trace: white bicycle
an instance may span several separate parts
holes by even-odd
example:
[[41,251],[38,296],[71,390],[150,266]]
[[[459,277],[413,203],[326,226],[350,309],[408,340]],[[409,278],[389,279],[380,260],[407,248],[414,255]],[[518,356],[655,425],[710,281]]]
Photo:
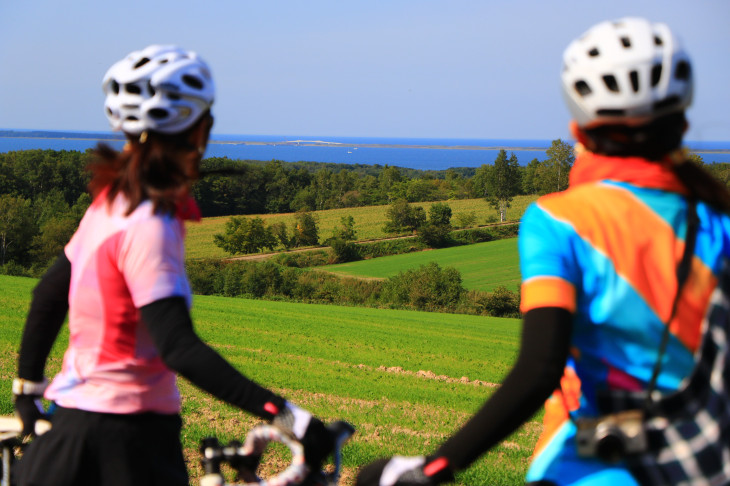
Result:
[[[317,474],[311,476],[305,462],[303,445],[273,425],[259,425],[249,431],[243,444],[235,440],[222,446],[216,437],[202,438],[200,450],[204,473],[199,482],[200,486],[337,486],[341,470],[341,449],[345,442],[354,434],[355,429],[345,421],[337,421],[326,426],[335,440],[333,455],[334,469],[330,472],[321,471]],[[0,447],[2,451],[0,486],[13,486],[13,468],[18,456],[27,443],[22,438],[22,422],[17,417],[0,417]],[[283,443],[291,453],[291,461],[288,467],[271,478],[262,479],[257,476],[256,471],[260,459],[267,446],[273,442]],[[234,483],[226,482],[222,469],[227,464],[236,474],[237,478]],[[41,420],[36,423],[35,431],[38,436],[50,430],[50,422]]]

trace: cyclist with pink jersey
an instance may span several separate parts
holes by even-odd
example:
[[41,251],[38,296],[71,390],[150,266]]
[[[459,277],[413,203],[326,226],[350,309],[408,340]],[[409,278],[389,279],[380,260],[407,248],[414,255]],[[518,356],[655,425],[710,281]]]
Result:
[[[176,372],[218,398],[274,423],[303,443],[306,462],[314,474],[335,443],[322,421],[242,375],[195,334],[190,316],[191,292],[184,269],[184,220],[201,217],[189,194],[213,124],[211,110],[216,89],[208,66],[197,54],[174,46],[153,45],[130,54],[112,66],[104,76],[105,111],[113,129],[123,131],[128,141],[121,153],[101,144],[95,152],[90,185],[93,201],[66,248],[35,288],[19,352],[18,377],[13,383],[16,410],[28,434],[43,415],[38,399],[43,396],[55,404],[51,430],[30,443],[20,463],[17,481],[19,485],[188,485],[188,477],[180,440],[180,396],[176,384]],[[45,361],[68,314],[70,337],[60,373],[48,384],[44,376]]]

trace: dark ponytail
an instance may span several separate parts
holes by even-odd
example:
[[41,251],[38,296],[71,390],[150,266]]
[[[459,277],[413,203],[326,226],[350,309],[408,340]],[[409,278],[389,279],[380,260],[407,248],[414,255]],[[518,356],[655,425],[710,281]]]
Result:
[[730,214],[730,193],[727,188],[707,171],[689,159],[685,159],[684,161],[673,165],[673,171],[677,176],[685,185],[692,196],[698,200],[702,201],[722,212]]

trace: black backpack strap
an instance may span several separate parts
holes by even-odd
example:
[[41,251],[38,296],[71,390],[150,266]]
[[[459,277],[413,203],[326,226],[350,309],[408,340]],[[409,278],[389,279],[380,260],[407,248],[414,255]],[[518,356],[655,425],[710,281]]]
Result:
[[673,302],[670,314],[665,323],[665,327],[660,344],[658,355],[647,389],[645,406],[644,409],[647,410],[651,407],[652,401],[652,396],[662,365],[662,360],[668,344],[670,335],[670,324],[675,315],[682,290],[691,270],[691,266],[699,224],[699,219],[697,213],[697,202],[693,199],[689,199],[687,209],[687,230],[685,238],[685,248],[681,259],[677,267],[677,290]]

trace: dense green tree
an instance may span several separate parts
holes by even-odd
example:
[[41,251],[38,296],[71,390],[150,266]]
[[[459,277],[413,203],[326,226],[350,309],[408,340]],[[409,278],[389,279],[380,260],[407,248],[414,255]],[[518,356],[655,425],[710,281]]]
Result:
[[535,194],[539,192],[538,187],[539,182],[537,178],[538,172],[542,164],[537,158],[533,158],[522,170],[522,175],[521,179],[522,183],[522,194]]
[[389,203],[405,196],[400,194],[406,192],[399,186],[403,179],[400,170],[396,167],[386,165],[383,169],[378,178],[378,188],[380,200]]
[[275,160],[265,166],[264,172],[265,174],[266,213],[282,213],[291,211],[290,203],[292,195],[296,193],[297,187],[291,177],[291,170],[286,168],[281,161]]
[[29,263],[29,244],[38,230],[31,201],[24,198],[5,194],[0,196],[0,266],[11,261],[24,266]]
[[288,250],[291,248],[292,244],[291,238],[288,233],[286,224],[283,222],[278,222],[273,224],[269,227],[272,233],[286,250]]
[[445,246],[448,242],[450,233],[452,230],[451,220],[452,212],[450,205],[443,203],[433,203],[429,209],[428,213],[429,217],[427,222],[421,226],[418,230],[420,238],[429,246],[437,248]]
[[295,227],[292,238],[293,245],[298,247],[303,246],[315,246],[319,244],[318,229],[317,221],[312,213],[308,212],[298,212],[295,216]]
[[250,218],[233,216],[226,223],[224,233],[214,234],[214,243],[219,247],[231,254],[242,254],[255,253],[267,248],[271,250],[277,245],[277,240],[270,229],[266,227],[265,223],[260,217]]
[[357,233],[355,229],[355,221],[352,215],[340,217],[340,224],[333,229],[333,237],[342,239],[346,241],[354,241],[357,237]]
[[438,202],[431,205],[428,212],[428,222],[435,225],[447,227],[451,230],[451,223],[452,211],[451,207],[447,204]]
[[575,159],[575,155],[573,147],[571,144],[564,142],[560,139],[552,140],[551,147],[546,150],[547,159],[542,164],[540,169],[537,173],[539,192],[543,194],[565,190],[568,186],[569,174]]
[[406,231],[413,232],[422,226],[426,221],[426,214],[423,207],[410,205],[405,199],[400,199],[391,204],[386,212],[387,221],[382,229],[387,233],[401,233]]
[[499,211],[501,222],[505,221],[506,217],[506,209],[510,207],[511,202],[515,195],[519,193],[521,184],[520,177],[521,175],[517,158],[514,153],[508,158],[505,150],[500,150],[499,154],[492,165],[482,165],[475,174],[473,183],[476,191],[493,207]]

